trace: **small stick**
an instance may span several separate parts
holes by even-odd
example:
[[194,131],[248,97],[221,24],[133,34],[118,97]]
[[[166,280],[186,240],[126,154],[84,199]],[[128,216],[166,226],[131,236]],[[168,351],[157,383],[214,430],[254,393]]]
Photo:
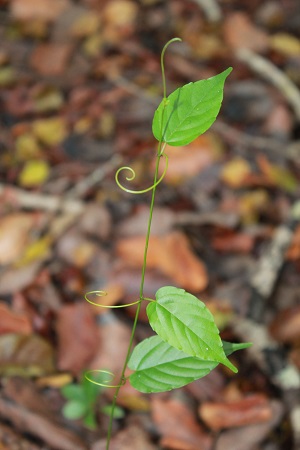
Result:
[[265,59],[265,58],[246,48],[239,48],[235,53],[237,59],[248,65],[254,71],[272,83],[275,87],[279,89],[293,108],[296,116],[297,120],[300,121],[300,91],[292,81],[280,70],[271,62]]

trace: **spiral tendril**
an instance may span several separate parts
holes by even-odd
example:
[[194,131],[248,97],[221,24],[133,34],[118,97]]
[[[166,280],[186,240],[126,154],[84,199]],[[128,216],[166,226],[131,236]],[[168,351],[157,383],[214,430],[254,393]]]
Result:
[[[96,370],[91,370],[85,373],[85,378],[92,383],[99,386],[106,388],[116,388],[120,387],[126,383],[126,378],[123,378],[119,384],[110,384],[110,382],[114,379],[115,375],[110,371],[106,370],[102,370],[94,369]],[[106,380],[101,381],[97,381],[91,377],[92,375],[93,374],[99,374],[104,375],[102,374],[108,375],[108,379]]]
[[94,290],[96,291],[91,291],[86,293],[84,297],[87,302],[95,306],[103,308],[112,309],[110,308],[115,309],[122,308],[132,306],[137,304],[142,300],[140,299],[136,300],[135,302],[119,305],[106,305],[94,302],[88,298],[88,296],[93,295],[95,295],[101,297],[108,295],[109,294],[105,291],[101,290]]
[[167,155],[161,152],[159,156],[163,156],[165,159],[165,167],[163,173],[159,179],[151,186],[145,189],[141,190],[133,190],[129,189],[122,185],[120,181],[119,180],[119,176],[120,172],[124,170],[128,170],[131,174],[131,175],[126,177],[127,182],[128,181],[133,181],[136,176],[135,170],[128,166],[124,166],[118,169],[116,173],[115,178],[117,184],[123,191],[134,194],[143,194],[152,190],[157,186],[158,186],[165,176],[168,166],[168,159]]

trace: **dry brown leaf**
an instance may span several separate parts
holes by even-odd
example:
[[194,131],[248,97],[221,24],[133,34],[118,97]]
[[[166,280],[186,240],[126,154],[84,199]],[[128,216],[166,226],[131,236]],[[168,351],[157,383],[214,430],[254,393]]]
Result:
[[270,331],[274,338],[278,341],[284,343],[291,343],[300,341],[300,306],[298,305],[279,312],[275,318],[272,322],[270,326]]
[[249,17],[246,13],[240,12],[235,12],[230,14],[226,17],[224,22],[223,29],[224,38],[228,45],[235,49],[242,48],[247,48],[258,52],[262,52],[267,50],[269,45],[269,38],[267,34],[261,29],[257,27],[250,21]]
[[192,410],[183,403],[175,399],[166,399],[166,400],[156,397],[154,397],[152,401],[152,412],[153,420],[158,428],[162,437],[161,438],[160,443],[163,448],[178,450],[209,450],[211,447],[211,439],[208,434],[206,434],[197,422]]
[[13,213],[0,219],[0,264],[10,264],[17,261],[22,255],[29,240],[29,232],[33,226],[35,221],[35,215],[28,213]]
[[[192,251],[187,238],[184,234],[178,231],[174,231],[164,236],[151,236],[149,245],[147,263],[148,268],[158,269],[165,275],[171,278],[180,286],[188,290],[194,291],[200,291],[206,288],[208,281],[208,275],[204,264]],[[140,267],[143,262],[143,256],[145,241],[144,237],[133,237],[119,240],[116,249],[119,256],[131,267]]]
[[212,240],[212,247],[216,250],[221,252],[242,253],[246,253],[246,254],[250,253],[253,248],[255,241],[254,236],[241,232],[235,232],[229,231],[221,234],[216,235]]
[[202,404],[199,409],[199,414],[201,418],[212,430],[217,431],[226,428],[236,427],[269,421],[272,417],[272,410],[270,402],[263,394],[255,394],[248,397],[246,397],[240,400],[228,402],[207,402]]
[[99,344],[99,339],[98,330],[92,310],[87,303],[81,302],[71,305],[66,305],[59,311],[57,319],[56,327],[58,338],[58,366],[60,370],[68,370],[75,374],[79,374],[86,369],[89,363],[94,356]]
[[69,0],[37,0],[12,0],[10,3],[11,13],[13,18],[17,20],[24,21],[40,21],[51,22],[55,20],[58,16],[66,10],[69,5]]
[[[112,438],[110,446],[111,450],[156,450],[156,446],[150,443],[149,438],[146,433],[142,428],[135,425],[130,425],[123,430],[118,433]],[[91,450],[106,450],[106,439],[102,439],[102,440],[95,443],[91,448]]]
[[286,256],[288,260],[295,260],[300,259],[300,225],[298,225],[295,230],[290,246],[287,251]]
[[28,335],[32,333],[32,327],[31,323],[29,319],[26,315],[17,313],[13,311],[4,303],[0,301],[0,334],[11,333],[18,333]]
[[215,450],[253,450],[260,447],[257,445],[262,442],[280,422],[283,414],[283,406],[277,401],[271,401],[270,405],[272,412],[271,419],[265,422],[227,430],[222,432],[215,446]]
[[65,72],[70,58],[72,53],[73,47],[71,44],[67,43],[56,44],[54,43],[39,44],[31,54],[30,62],[31,66],[35,70],[40,74],[46,76],[57,76],[61,75]]
[[54,372],[54,353],[50,344],[40,336],[32,334],[28,336],[21,334],[16,334],[13,333],[0,336],[0,375],[9,376],[22,376],[26,377],[31,376],[39,376],[48,374]]

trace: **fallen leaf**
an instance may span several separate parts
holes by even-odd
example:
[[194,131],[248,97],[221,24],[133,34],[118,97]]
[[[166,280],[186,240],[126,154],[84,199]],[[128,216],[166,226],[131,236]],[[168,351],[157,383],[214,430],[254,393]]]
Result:
[[49,165],[46,161],[40,160],[31,160],[26,163],[23,168],[19,176],[19,182],[22,187],[37,187],[43,184],[47,179],[50,173],[50,169]]
[[28,317],[24,314],[17,313],[12,310],[4,303],[0,301],[0,335],[8,333],[18,333],[28,335],[32,333],[32,326],[30,321]]
[[58,110],[63,106],[64,100],[62,92],[58,89],[54,87],[50,86],[50,87],[46,86],[35,90],[33,97],[34,107],[35,111],[40,112],[50,112]]
[[292,241],[286,253],[286,259],[294,261],[300,259],[300,225],[298,225],[295,230],[293,236]]
[[264,30],[259,28],[253,24],[246,13],[242,12],[234,12],[226,16],[223,26],[223,33],[225,41],[229,46],[235,49],[242,48],[247,48],[259,52],[263,52],[267,50],[269,45],[269,38],[267,34]]
[[65,261],[77,267],[83,268],[87,266],[92,260],[95,256],[98,248],[96,243],[82,235],[82,234],[76,231],[71,230],[59,239],[57,246],[57,252],[60,257]]
[[210,436],[206,434],[197,421],[191,409],[177,399],[165,399],[154,397],[151,402],[152,408],[152,414],[153,420],[157,427],[161,435],[160,444],[163,448],[178,450],[207,450],[211,449],[212,441]]
[[44,144],[48,146],[54,146],[62,142],[67,135],[66,123],[63,118],[59,117],[54,117],[47,119],[41,119],[37,120],[32,123],[32,129],[35,136]]
[[300,306],[296,305],[279,312],[273,320],[270,325],[270,331],[273,337],[278,341],[282,343],[289,343],[298,342],[300,338]]
[[282,404],[277,401],[271,401],[270,406],[272,414],[269,420],[265,422],[227,430],[222,432],[215,446],[215,450],[253,450],[259,446],[279,423],[282,417],[284,408],[283,408]]
[[112,229],[112,220],[109,212],[107,208],[94,202],[92,202],[85,205],[84,213],[79,223],[79,228],[84,232],[94,237],[102,239],[108,239]]
[[77,18],[72,25],[70,32],[71,32],[71,35],[77,38],[82,38],[87,37],[93,34],[99,29],[100,25],[100,18],[96,15],[94,11],[86,11],[86,12],[81,15],[81,16]]
[[14,19],[22,21],[32,21],[37,20],[49,22],[53,21],[61,14],[66,10],[69,4],[69,0],[55,0],[55,3],[51,0],[38,0],[38,2],[35,0],[12,0],[10,3],[10,11]]
[[38,272],[43,262],[42,260],[38,260],[20,268],[10,268],[6,270],[0,274],[0,295],[4,295],[13,294],[18,292],[27,287],[32,283]]
[[138,11],[138,6],[133,1],[129,0],[110,0],[105,6],[102,13],[103,14],[103,18],[106,24],[113,27],[123,27],[133,25],[137,17]]
[[15,144],[16,152],[16,156],[18,161],[25,161],[30,159],[37,158],[41,155],[41,149],[36,137],[30,132],[25,132],[16,138]]
[[248,176],[251,174],[251,167],[248,162],[244,158],[236,157],[224,165],[221,175],[222,180],[228,185],[233,188],[239,188],[244,186]]
[[31,55],[30,60],[30,66],[40,74],[46,76],[59,76],[63,75],[67,68],[73,50],[73,46],[68,43],[54,44],[56,43],[44,43],[38,45],[34,50]]
[[270,47],[274,50],[279,52],[286,56],[291,57],[296,57],[300,55],[300,41],[297,37],[287,33],[277,33],[269,37],[270,43]]
[[[177,230],[164,236],[151,236],[148,252],[147,263],[147,267],[160,270],[165,275],[171,278],[179,285],[188,290],[194,291],[200,291],[206,288],[208,281],[208,275],[204,264],[192,251],[185,235]],[[139,236],[118,240],[116,248],[117,253],[130,267],[140,267],[143,262],[143,257],[145,241],[144,237]]]
[[199,414],[201,418],[206,424],[210,428],[215,431],[218,431],[224,428],[236,427],[269,421],[272,417],[272,410],[270,401],[263,394],[254,394],[240,400],[227,402],[206,402],[201,404],[199,408]]
[[99,339],[98,330],[92,310],[86,302],[81,302],[71,305],[67,305],[61,308],[57,315],[56,328],[58,339],[58,366],[60,370],[68,370],[77,375],[87,368],[88,364],[94,356],[99,346]]
[[39,336],[34,334],[27,336],[23,334],[15,334],[11,333],[0,336],[0,372],[1,376],[19,376],[28,377],[45,375],[54,372],[54,354],[53,349],[49,343],[46,340]]
[[256,158],[260,169],[266,177],[268,181],[272,184],[289,192],[294,192],[298,187],[298,182],[294,175],[292,174],[290,170],[284,167],[270,163],[264,155],[260,155]]
[[16,75],[15,70],[13,67],[9,66],[4,66],[6,67],[0,67],[0,87],[8,87],[15,83],[16,79]]
[[[110,446],[111,450],[131,450],[135,449],[144,450],[156,450],[157,447],[151,444],[149,437],[146,433],[141,427],[134,425],[128,425],[124,430],[120,431],[112,438]],[[103,440],[97,442],[92,445],[91,450],[106,450],[106,439],[101,439]]]
[[24,252],[20,258],[15,265],[16,268],[22,267],[32,263],[36,261],[44,261],[50,254],[50,249],[52,242],[52,238],[47,235],[31,243],[26,247]]
[[13,213],[0,218],[0,264],[11,264],[18,260],[22,255],[29,240],[29,232],[33,227],[35,220],[34,215],[29,213]]
[[257,223],[259,216],[265,209],[269,203],[270,199],[267,191],[262,189],[257,189],[250,192],[245,192],[247,193],[241,195],[238,202],[238,208],[240,212],[242,218],[242,222],[247,225],[253,223]]
[[213,237],[211,245],[216,250],[220,252],[245,253],[247,254],[251,252],[253,248],[255,242],[255,238],[251,235],[243,232],[225,231],[226,232],[220,233]]

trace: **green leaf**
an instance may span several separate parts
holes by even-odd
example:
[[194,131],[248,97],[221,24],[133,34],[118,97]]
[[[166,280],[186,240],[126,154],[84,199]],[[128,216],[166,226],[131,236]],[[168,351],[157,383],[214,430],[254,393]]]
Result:
[[84,425],[89,428],[89,429],[94,430],[97,428],[97,424],[95,415],[95,411],[92,409],[90,410],[88,410],[83,420]]
[[63,408],[63,415],[68,419],[69,419],[73,420],[81,418],[86,415],[87,411],[87,405],[84,403],[75,400],[71,400],[66,403]]
[[135,347],[131,356],[129,363],[129,368],[136,371],[128,377],[132,386],[139,391],[144,393],[157,392],[163,392],[184,386],[189,383],[206,375],[218,365],[218,362],[212,361],[205,361],[198,358],[192,357],[166,343],[158,336],[154,336],[143,341]]
[[222,363],[236,373],[237,369],[227,358],[224,352],[218,329],[214,321],[213,316],[207,308],[204,303],[192,295],[179,288],[167,286],[159,289],[156,294],[157,302],[150,302],[147,307],[147,313],[150,325],[153,329],[161,338],[172,346],[192,356],[195,356],[206,361],[214,361]]
[[[86,398],[86,403],[91,404],[91,405],[95,403],[99,394],[100,394],[103,389],[103,387],[94,383],[93,383],[85,377],[84,373],[81,382],[84,394]],[[93,374],[93,379],[99,383],[103,383],[103,379],[104,379],[103,375],[100,373],[95,374],[97,375]]]
[[[163,392],[181,387],[205,376],[217,366],[219,362],[213,361],[207,361],[192,357],[166,343],[158,336],[153,336],[143,341],[135,347],[129,361],[128,365],[130,369],[135,371],[129,378],[132,386],[139,391],[144,393],[157,392]],[[249,347],[252,343],[246,343],[236,344],[223,341],[224,349],[226,356],[238,350]]]
[[[116,406],[115,407],[113,413],[113,417],[116,419],[120,419],[125,417],[125,412],[123,408]],[[112,411],[112,405],[107,405],[101,408],[101,412],[107,415],[108,416],[110,416]]]
[[61,392],[64,397],[69,400],[75,400],[80,402],[84,402],[85,400],[85,396],[84,391],[81,385],[75,384],[71,384],[64,386],[61,388]]
[[206,131],[214,122],[219,112],[222,103],[224,83],[226,78],[232,70],[231,67],[221,73],[208,79],[187,84],[171,93],[167,98],[162,100],[154,115],[152,126],[153,133],[156,139],[172,146],[177,146],[186,145],[191,142]]

